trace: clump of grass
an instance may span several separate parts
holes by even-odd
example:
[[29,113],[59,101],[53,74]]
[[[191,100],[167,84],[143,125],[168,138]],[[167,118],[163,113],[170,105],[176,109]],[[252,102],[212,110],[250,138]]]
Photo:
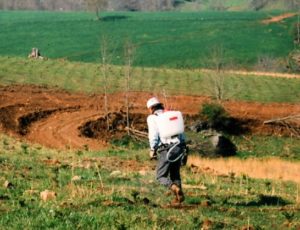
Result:
[[142,140],[137,139],[133,136],[129,135],[124,135],[122,138],[118,139],[114,139],[111,141],[111,145],[112,144],[119,147],[124,147],[129,148],[134,150],[143,149],[147,147],[148,147],[148,143],[145,140],[141,139]]
[[22,143],[21,145],[22,153],[24,154],[28,154],[29,152],[28,153],[29,149],[29,145],[26,143]]

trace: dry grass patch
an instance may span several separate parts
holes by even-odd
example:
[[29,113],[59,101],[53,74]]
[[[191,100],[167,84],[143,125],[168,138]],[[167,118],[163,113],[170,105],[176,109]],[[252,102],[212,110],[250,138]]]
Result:
[[212,159],[202,158],[198,156],[190,156],[187,163],[190,167],[195,168],[200,171],[204,171],[215,174],[220,175],[226,175],[230,174],[241,175],[248,175],[249,177],[263,179],[271,179],[288,181],[292,181],[300,184],[300,162],[290,162],[282,160],[277,158],[259,159],[255,159],[253,158],[244,160],[235,158],[224,158]]

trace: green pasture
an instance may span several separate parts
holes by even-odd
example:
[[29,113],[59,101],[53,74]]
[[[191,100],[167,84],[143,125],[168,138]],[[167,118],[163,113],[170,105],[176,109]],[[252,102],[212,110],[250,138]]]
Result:
[[[299,186],[291,182],[252,179],[246,176],[240,176],[228,175],[218,176],[202,173],[196,173],[187,167],[182,168],[182,176],[186,194],[186,200],[183,208],[168,206],[172,196],[168,195],[166,190],[156,183],[154,177],[154,162],[147,159],[147,149],[136,150],[120,147],[108,150],[94,152],[88,151],[59,151],[47,149],[37,145],[29,145],[1,134],[0,141],[0,184],[4,185],[6,180],[10,185],[6,187],[0,186],[0,229],[18,229],[22,228],[31,229],[199,229],[208,225],[213,229],[298,229],[300,225],[299,198]],[[40,192],[47,190],[56,192],[56,198],[45,202],[40,199]],[[125,165],[130,161],[151,169],[143,171]],[[71,180],[77,175],[78,180]]]
[[[129,82],[130,86],[130,91],[141,91],[152,92],[156,94],[176,95],[180,94],[191,95],[204,95],[214,97],[215,79],[221,79],[223,91],[224,99],[266,102],[282,102],[299,103],[300,93],[300,79],[275,78],[268,76],[260,76],[242,75],[226,73],[219,74],[211,71],[193,70],[187,70],[160,68],[148,68],[134,67],[132,70],[132,75]],[[91,63],[70,62],[63,60],[31,60],[23,58],[0,57],[0,84],[30,84],[54,86],[71,91],[79,91],[89,93],[103,93],[105,84],[101,64]],[[121,66],[108,66],[107,71],[107,87],[109,93],[125,91],[126,87],[125,69]]]
[[98,62],[100,58],[100,49],[103,37],[106,37],[109,42],[108,48],[112,64],[122,65],[124,61],[123,57],[124,43],[130,40],[136,47],[134,62],[135,66],[170,68],[186,68],[211,67],[207,61],[211,55],[213,47],[222,47],[224,51],[223,63],[235,68],[249,68],[254,66],[260,58],[268,57],[281,63],[286,61],[287,56],[295,47],[293,42],[294,36],[294,24],[297,20],[297,16],[278,23],[263,25],[260,20],[282,13],[280,12],[195,12],[191,13],[173,12],[144,13],[138,12],[119,12],[103,13],[103,20],[97,21],[93,14],[81,12],[48,12],[14,11],[0,11],[0,55],[26,57],[30,51],[32,47],[38,47],[44,56],[55,59],[60,58],[73,61]]

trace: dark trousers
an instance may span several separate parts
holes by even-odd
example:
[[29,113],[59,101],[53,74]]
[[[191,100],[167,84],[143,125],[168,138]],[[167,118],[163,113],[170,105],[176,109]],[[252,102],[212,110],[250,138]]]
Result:
[[[181,187],[181,180],[180,173],[181,159],[180,159],[175,162],[169,162],[167,158],[167,154],[170,147],[165,147],[167,148],[163,148],[158,151],[158,163],[156,169],[156,178],[160,184],[166,187],[170,188],[172,184],[176,184]],[[178,146],[174,148],[170,154],[171,158],[176,158],[176,156],[178,156],[184,151],[182,147]]]

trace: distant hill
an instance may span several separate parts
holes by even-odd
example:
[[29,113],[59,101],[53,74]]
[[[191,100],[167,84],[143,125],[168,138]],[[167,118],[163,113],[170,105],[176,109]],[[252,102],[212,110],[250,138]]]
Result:
[[[102,9],[106,11],[256,11],[271,10],[296,11],[300,9],[300,0],[25,0],[0,0],[0,9],[5,10],[38,10],[71,11],[82,11],[88,9],[88,5],[100,4]],[[107,2],[104,5],[103,2]]]

